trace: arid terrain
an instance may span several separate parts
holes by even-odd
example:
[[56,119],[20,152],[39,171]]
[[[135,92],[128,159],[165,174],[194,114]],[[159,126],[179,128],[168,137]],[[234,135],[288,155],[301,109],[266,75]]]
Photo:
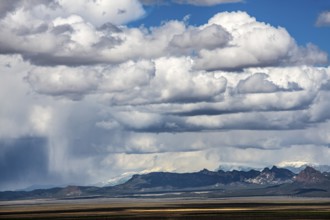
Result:
[[0,219],[266,219],[270,220],[274,219],[330,219],[330,199],[326,198],[302,198],[280,197],[251,197],[249,198],[226,198],[213,200],[175,199],[110,199],[106,198],[70,200],[27,200],[4,202],[0,202]]

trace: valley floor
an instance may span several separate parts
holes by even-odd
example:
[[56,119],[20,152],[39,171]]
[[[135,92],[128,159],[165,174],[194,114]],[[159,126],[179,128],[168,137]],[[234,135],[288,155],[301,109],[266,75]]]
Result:
[[330,198],[303,198],[281,197],[247,197],[245,198],[227,198],[212,200],[184,199],[128,199],[117,199],[109,198],[66,200],[27,200],[4,202],[0,202],[0,219],[136,219],[199,219],[203,220],[214,219],[266,219],[270,220],[285,219],[330,219]]

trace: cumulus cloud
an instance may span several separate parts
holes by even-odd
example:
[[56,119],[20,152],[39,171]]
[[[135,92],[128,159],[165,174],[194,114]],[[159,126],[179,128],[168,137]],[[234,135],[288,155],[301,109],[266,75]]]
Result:
[[204,100],[217,100],[221,98],[226,89],[226,79],[223,77],[216,77],[212,74],[205,74],[201,71],[196,73],[192,69],[192,60],[188,58],[162,58],[152,61],[154,62],[143,60],[136,62],[131,61],[115,66],[97,66],[67,67],[63,66],[51,67],[39,67],[34,69],[29,72],[25,79],[37,93],[53,96],[64,97],[74,100],[80,100],[84,95],[100,94],[104,100],[108,100],[113,105],[125,105],[169,102],[170,103],[185,103],[196,102]]
[[[103,64],[120,64],[129,60],[150,59],[156,59],[166,56],[178,57],[183,56],[191,57],[194,62],[194,68],[202,70],[213,70],[217,69],[230,70],[236,70],[248,67],[259,66],[294,65],[309,64],[307,65],[322,64],[327,62],[327,54],[322,51],[312,44],[303,47],[296,44],[294,40],[284,28],[272,26],[258,21],[244,12],[219,13],[211,18],[208,23],[200,26],[189,26],[183,21],[169,21],[158,27],[144,28],[129,28],[125,26],[116,26],[113,19],[98,21],[94,21],[94,16],[84,16],[84,12],[78,15],[69,13],[60,13],[55,10],[48,12],[54,14],[45,19],[35,15],[32,10],[26,10],[19,8],[13,13],[9,13],[0,22],[2,33],[0,40],[0,53],[5,54],[21,54],[23,58],[35,64],[51,66],[56,65],[69,65],[73,66]],[[52,9],[43,5],[43,8]]]
[[[327,54],[312,44],[298,45],[286,29],[261,22],[244,12],[225,12],[214,15],[208,22],[199,26],[190,25],[183,21],[167,21],[156,27],[131,27],[124,24],[144,15],[141,2],[135,1],[83,1],[74,4],[66,1],[36,1],[2,1],[0,23],[1,32],[0,39],[0,98],[1,102],[0,119],[0,152],[5,158],[0,165],[1,174],[0,187],[9,189],[11,183],[21,181],[18,177],[22,173],[22,186],[37,182],[92,184],[125,172],[172,171],[195,171],[203,168],[216,169],[221,163],[250,164],[258,167],[290,160],[327,161],[329,154],[329,119],[330,69],[326,66],[316,66],[327,61]],[[35,154],[22,160],[26,168],[19,172],[20,166],[16,161],[29,150]],[[229,1],[203,1],[204,5],[223,3]],[[202,1],[180,1],[180,3],[200,5]],[[31,178],[21,172],[31,170]],[[12,176],[8,169],[17,174]]]
[[[136,106],[135,111],[133,115],[139,115],[138,125],[127,122],[127,115],[132,111],[130,107],[123,107],[116,109],[126,113],[112,115],[114,120],[128,129],[141,132],[179,132],[203,130],[253,129],[259,130],[268,129],[275,130],[302,129],[309,126],[315,122],[310,115],[310,109],[313,109],[319,93],[318,91],[323,88],[322,84],[329,76],[328,69],[321,68],[299,67],[291,68],[266,68],[262,69],[264,73],[258,73],[259,69],[251,69],[244,74],[234,75],[235,79],[231,79],[233,74],[229,72],[218,72],[216,77],[223,77],[226,81],[226,85],[227,89],[221,93],[218,99],[207,99],[207,97],[179,103],[174,100],[166,104],[160,104],[169,99],[158,102],[146,102],[141,106]],[[206,90],[209,94],[211,90]]]
[[118,66],[114,67],[109,66],[102,70],[102,78],[99,82],[99,89],[105,92],[113,92],[117,93],[124,92],[130,90],[138,92],[149,85],[151,80],[155,77],[155,67],[154,62],[143,60],[138,62],[130,62],[124,63]]
[[93,92],[96,88],[98,84],[98,77],[100,77],[94,69],[86,68],[74,69],[76,68],[68,68],[63,66],[51,68],[51,74],[46,74],[50,69],[44,67],[40,67],[33,70],[27,75],[25,79],[32,87],[35,91],[39,93],[44,94],[55,96],[65,96],[69,97],[73,99],[77,99],[81,98],[84,94]]
[[299,64],[309,62],[309,64],[322,63],[327,63],[327,54],[321,51],[314,46],[310,45],[309,47],[303,49],[298,47],[294,40],[284,28],[280,27],[272,27],[271,25],[256,21],[256,19],[243,12],[224,12],[216,15],[209,20],[208,25],[212,24],[216,24],[220,25],[232,35],[232,39],[229,43],[230,46],[225,48],[212,50],[201,50],[196,61],[196,68],[201,69],[213,70],[216,69],[237,69],[256,66],[269,66],[285,64],[295,64],[299,59]]
[[[173,35],[184,32],[185,27],[183,23],[174,21],[166,23],[163,27],[155,28],[149,34],[147,30],[136,28],[120,27],[107,23],[98,28],[77,15],[71,15],[67,17],[57,17],[47,24],[43,21],[35,18],[28,12],[22,10],[13,14],[8,15],[0,24],[4,31],[0,39],[0,51],[5,54],[12,53],[20,53],[25,58],[39,65],[88,65],[100,63],[120,63],[131,59],[135,59],[159,57],[164,54]],[[14,24],[18,20],[23,24]],[[23,35],[16,32],[24,33]],[[15,25],[15,29],[11,28]]]
[[328,54],[322,51],[316,46],[310,43],[309,43],[304,47],[295,47],[289,54],[289,55],[288,59],[283,61],[284,66],[285,65],[293,65],[291,64],[298,65],[309,65],[322,64],[326,64],[328,60]]
[[[106,28],[108,23],[120,25],[139,18],[145,14],[142,5],[136,0],[128,0],[117,2],[100,0],[96,1],[83,0],[79,4],[65,1],[41,1],[31,4],[27,1],[23,1],[16,4],[12,3],[10,5],[13,11],[9,11],[0,22],[0,26],[3,31],[0,41],[0,50],[2,54],[11,53],[20,53],[24,57],[33,61],[39,64],[49,65],[64,64],[85,64],[99,62],[104,62],[104,57],[101,52],[97,53],[101,45],[106,48],[110,48],[114,46],[121,40],[120,37],[112,36],[112,33],[119,29]],[[127,12],[118,14],[118,9]]]
[[153,83],[152,88],[157,90],[153,92],[161,98],[162,102],[193,102],[200,101],[208,99],[212,100],[216,100],[225,91],[226,87],[226,79],[222,77],[216,77],[212,74],[206,74],[202,72],[194,72],[192,69],[192,61],[188,58],[163,58],[156,61],[157,76]]
[[320,13],[318,17],[316,22],[316,26],[322,27],[323,26],[330,26],[330,11],[323,11],[325,12]]
[[66,97],[75,100],[81,99],[85,95],[96,93],[109,94],[120,96],[120,92],[124,91],[134,93],[134,90],[137,94],[141,89],[149,84],[151,79],[154,77],[155,71],[153,62],[147,61],[141,61],[137,62],[128,62],[114,67],[112,66],[102,66],[92,67],[90,66],[74,67],[59,66],[55,67],[40,67],[32,69],[24,79],[28,82],[35,91],[41,94],[53,96]]

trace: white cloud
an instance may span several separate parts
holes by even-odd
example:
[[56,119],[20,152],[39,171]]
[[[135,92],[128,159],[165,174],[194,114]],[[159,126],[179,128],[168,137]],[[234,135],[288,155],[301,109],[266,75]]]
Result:
[[330,26],[330,11],[323,11],[325,12],[320,13],[318,17],[316,22],[316,26],[322,27],[323,26]]
[[223,77],[216,77],[212,73],[206,74],[202,71],[196,72],[192,70],[192,59],[181,57],[183,58],[163,58],[155,60],[152,62],[144,60],[136,62],[130,61],[116,66],[108,65],[73,67],[60,66],[54,67],[41,67],[35,68],[29,72],[25,79],[37,93],[55,96],[64,97],[75,100],[81,99],[84,95],[100,94],[103,99],[114,105],[123,105],[153,103],[172,102],[187,103],[205,100],[220,100],[226,89],[226,79]]
[[[111,58],[105,58],[103,54],[103,50],[114,46],[121,40],[112,30],[105,28],[107,23],[118,24],[122,24],[143,16],[144,12],[142,7],[137,0],[128,0],[116,2],[100,0],[96,1],[85,0],[77,2],[64,1],[54,2],[54,5],[43,2],[44,4],[29,5],[28,9],[25,4],[18,4],[12,13],[7,13],[5,17],[0,21],[0,26],[3,31],[0,40],[0,53],[21,53],[26,59],[30,59],[36,63],[49,65],[58,64],[69,64],[73,65],[108,61],[113,62]],[[103,45],[104,48],[99,52],[99,45]],[[123,10],[127,12],[118,14],[118,10]]]
[[330,98],[330,94],[329,91],[320,91],[314,101],[313,105],[311,107],[309,112],[310,116],[310,120],[313,122],[320,122],[329,119],[330,115],[328,110],[330,106],[330,103],[327,102],[328,98]]
[[145,87],[149,85],[151,80],[155,77],[155,67],[154,63],[150,61],[143,60],[138,62],[134,62],[130,61],[114,67],[109,66],[102,70],[102,78],[99,82],[99,89],[105,92],[124,92],[130,90],[138,92]]
[[243,12],[224,12],[216,15],[209,20],[208,25],[220,25],[232,35],[232,39],[229,43],[229,46],[224,48],[211,50],[204,49],[200,51],[196,60],[196,68],[201,69],[215,70],[216,69],[237,69],[256,66],[268,66],[279,65],[285,63],[293,64],[297,63],[302,64],[306,64],[323,63],[327,62],[327,54],[319,50],[314,46],[311,45],[303,49],[298,47],[294,40],[284,28],[280,27],[275,28],[268,24],[256,21],[256,19]]
[[44,135],[51,131],[50,130],[52,125],[51,120],[52,122],[52,110],[50,107],[38,106],[34,106],[32,110],[30,115],[30,119],[33,129],[36,130],[37,134]]
[[80,99],[85,95],[91,94],[99,92],[106,94],[111,92],[115,95],[121,92],[129,91],[134,92],[149,84],[149,81],[154,77],[154,66],[152,62],[145,61],[141,61],[136,63],[132,62],[128,62],[115,67],[109,66],[98,66],[90,67],[92,66],[74,67],[61,66],[53,67],[41,67],[35,68],[29,72],[25,79],[37,93],[49,95],[65,97],[76,100],[76,99]]
[[322,51],[316,46],[310,43],[309,43],[304,47],[296,47],[291,51],[289,52],[289,56],[287,60],[282,61],[284,65],[309,65],[322,64],[326,64],[328,60],[328,54]]
[[33,11],[18,8],[15,13],[10,13],[0,21],[2,32],[0,39],[0,53],[19,53],[26,59],[37,65],[68,65],[72,66],[102,64],[117,64],[126,62],[130,60],[151,59],[157,59],[168,56],[173,57],[187,56],[193,59],[195,68],[203,70],[228,69],[233,70],[256,66],[299,65],[324,64],[327,60],[327,54],[318,49],[315,45],[309,44],[305,47],[298,46],[285,29],[280,27],[276,28],[270,25],[257,21],[244,12],[219,13],[209,20],[207,24],[199,26],[187,26],[184,21],[169,21],[158,27],[146,28],[131,28],[124,26],[116,26],[110,23],[106,23],[100,27],[95,24],[82,14],[77,15],[64,13],[51,16],[45,20],[34,15]]
[[73,99],[77,99],[81,98],[84,94],[94,92],[99,82],[99,75],[96,70],[87,67],[77,68],[70,68],[63,66],[59,66],[53,68],[43,67],[39,67],[32,70],[25,79],[32,87],[35,91],[39,93],[44,94],[55,96],[65,96],[69,97]]
[[162,119],[159,115],[150,113],[146,113],[137,111],[129,111],[125,112],[123,111],[121,112],[113,113],[113,117],[121,124],[128,128],[139,130],[148,129],[151,127],[157,126],[157,124],[162,122],[161,119]]
[[161,102],[195,102],[199,100],[211,99],[214,100],[218,99],[225,90],[226,88],[226,79],[222,77],[215,77],[212,73],[208,74],[204,72],[194,72],[192,69],[192,60],[188,58],[162,58],[155,61],[156,67],[156,77],[150,86],[153,90],[151,95],[155,95],[159,96]]

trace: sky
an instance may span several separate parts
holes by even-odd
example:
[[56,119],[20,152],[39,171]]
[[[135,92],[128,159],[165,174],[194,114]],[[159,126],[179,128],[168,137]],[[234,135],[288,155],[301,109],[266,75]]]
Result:
[[136,173],[144,173],[156,171],[191,172],[207,169],[216,170],[220,167],[253,167],[258,168],[274,165],[281,166],[304,163],[330,165],[330,111],[330,69],[329,65],[330,43],[330,2],[326,0],[127,0],[118,1],[97,0],[1,0],[0,8],[0,190],[14,190],[36,185],[40,186],[76,184],[83,185],[102,184],[114,178],[126,177]]

